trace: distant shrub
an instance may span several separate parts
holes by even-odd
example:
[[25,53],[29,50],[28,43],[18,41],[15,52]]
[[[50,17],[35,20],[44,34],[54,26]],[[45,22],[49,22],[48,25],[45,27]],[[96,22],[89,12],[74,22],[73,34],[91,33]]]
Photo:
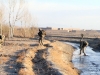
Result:
[[33,37],[37,34],[38,29],[35,27],[31,27],[29,30],[30,36]]
[[30,28],[15,28],[14,31],[14,36],[26,38],[26,37],[31,38],[35,36],[37,32],[37,28],[36,27],[32,27]]
[[[8,37],[9,33],[9,26],[5,24],[3,24],[2,27],[2,34],[6,36],[4,37]],[[1,28],[0,30],[1,32]]]

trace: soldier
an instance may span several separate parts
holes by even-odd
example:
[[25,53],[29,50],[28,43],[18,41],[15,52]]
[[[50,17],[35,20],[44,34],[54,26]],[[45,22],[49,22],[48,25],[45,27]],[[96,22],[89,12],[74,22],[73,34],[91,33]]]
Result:
[[39,44],[42,45],[43,45],[43,40],[46,34],[47,33],[43,30],[40,30],[40,28],[38,33],[39,39]]
[[84,51],[87,46],[88,46],[88,42],[83,40],[83,36],[85,35],[81,34],[81,38],[82,37],[80,41],[80,55],[82,51],[86,57],[85,51]]

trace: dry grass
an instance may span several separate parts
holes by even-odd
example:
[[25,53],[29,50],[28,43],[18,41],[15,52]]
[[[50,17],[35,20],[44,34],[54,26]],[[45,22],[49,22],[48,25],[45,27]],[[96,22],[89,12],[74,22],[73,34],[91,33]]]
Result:
[[24,37],[32,38],[36,35],[38,30],[36,29],[38,28],[35,27],[31,28],[15,28],[14,32],[14,36],[21,37],[26,38]]
[[[14,33],[13,31],[14,36],[21,37],[30,37],[28,38],[32,37],[31,38],[35,36],[37,34],[38,28],[36,27],[26,28],[14,27]],[[3,24],[2,26],[2,30],[3,36],[4,34],[7,38],[9,35],[9,25]],[[0,30],[1,32],[1,28]]]
[[55,42],[51,44],[54,46],[52,47],[54,48],[50,49],[49,53],[50,52],[49,60],[50,58],[51,62],[54,62],[52,63],[56,65],[55,66],[59,68],[61,70],[62,70],[63,75],[67,75],[65,74],[70,75],[78,75],[78,70],[74,68],[72,63],[70,62],[72,57],[73,49],[73,47],[69,45],[64,44],[59,42]]
[[20,67],[19,72],[18,70],[18,75],[35,75],[32,68],[33,66],[33,64],[31,60],[33,59],[31,58],[34,58],[36,51],[35,49],[27,49],[27,50],[22,52],[18,54],[18,59],[16,61]]
[[67,30],[47,30],[46,33],[47,31],[47,36],[54,36],[67,37],[81,37],[81,34],[84,34],[84,37],[87,38],[100,38],[100,32],[99,32],[95,30],[85,31],[81,31],[71,32],[67,32]]
[[[9,26],[4,24],[2,27],[2,31],[3,35],[5,35],[7,38],[9,34]],[[0,30],[1,30],[1,29],[0,28]]]
[[[44,75],[47,74],[56,74],[54,73],[58,71],[55,69],[58,69],[60,74],[60,70],[63,75],[64,75],[68,74],[66,75],[78,75],[78,73],[77,69],[75,69],[70,61],[71,61],[73,51],[73,47],[60,42],[55,42],[51,43],[47,41],[45,41],[45,44],[49,44],[48,43],[52,46],[49,48],[50,47],[41,46],[37,46],[33,48],[35,49],[27,49],[26,51],[22,52],[19,54],[18,55],[17,63],[20,64],[20,70],[18,71],[18,75],[36,75],[38,71],[38,74]],[[47,56],[47,51],[49,52]],[[33,62],[31,61],[34,60]],[[52,63],[53,65],[50,64]],[[32,68],[34,67],[35,69]],[[42,68],[42,72],[41,70]],[[51,48],[52,47],[54,48]],[[39,61],[41,62],[38,62]],[[54,67],[55,66],[57,67]]]
[[0,64],[2,64],[8,61],[10,59],[7,57],[3,57],[1,58],[0,56]]

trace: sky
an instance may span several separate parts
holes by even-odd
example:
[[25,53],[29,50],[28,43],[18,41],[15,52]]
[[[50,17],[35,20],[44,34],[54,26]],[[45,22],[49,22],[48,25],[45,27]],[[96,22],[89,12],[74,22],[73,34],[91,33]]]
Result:
[[88,29],[95,29],[100,30],[99,26],[100,28],[100,0],[27,0],[29,10],[35,18],[35,22],[36,21],[38,26],[41,27],[48,27],[63,28],[73,28]]
[[29,7],[32,13],[37,19],[38,26],[43,27],[54,27],[69,28],[74,28],[89,29],[99,29],[100,23],[100,0],[29,0]]

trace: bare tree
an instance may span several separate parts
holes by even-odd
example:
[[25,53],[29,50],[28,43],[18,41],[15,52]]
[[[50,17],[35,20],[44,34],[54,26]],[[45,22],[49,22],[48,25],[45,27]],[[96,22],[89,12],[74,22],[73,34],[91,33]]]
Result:
[[2,27],[4,19],[4,11],[5,11],[3,7],[3,4],[0,3],[0,33],[2,36]]
[[3,14],[1,8],[0,9],[0,33],[2,36],[2,20]]
[[[9,38],[12,38],[14,34],[14,28],[17,23],[18,25],[20,21],[21,23],[21,25],[25,27],[24,28],[30,27],[29,28],[32,26],[33,26],[34,23],[32,23],[36,21],[33,21],[32,15],[31,14],[28,10],[27,5],[25,1],[26,0],[3,0],[4,5],[5,3],[6,10],[6,14],[9,14],[7,16],[9,17],[6,17],[7,23],[9,23]],[[25,34],[26,36],[26,31],[28,30],[24,29]]]
[[27,33],[28,29],[27,23],[28,25],[29,21],[29,17],[30,19],[28,10],[29,9],[25,10],[26,11],[22,14],[24,15],[21,19],[21,23],[22,29],[24,30],[23,33],[24,38],[25,37]]
[[25,9],[25,0],[10,0],[8,1],[9,5],[8,7],[10,8],[8,8],[9,12],[9,36],[10,38],[13,37],[14,29],[14,27],[16,23],[17,22],[23,17],[23,13]]
[[[21,23],[22,21],[22,26],[24,31],[23,35],[24,33],[24,37],[27,36],[31,36],[29,37],[33,36],[36,29],[35,24],[34,25],[35,20],[34,20],[32,15],[31,14],[28,10],[28,8],[24,13],[23,15],[25,16],[23,17]],[[34,29],[34,33],[33,31]]]

